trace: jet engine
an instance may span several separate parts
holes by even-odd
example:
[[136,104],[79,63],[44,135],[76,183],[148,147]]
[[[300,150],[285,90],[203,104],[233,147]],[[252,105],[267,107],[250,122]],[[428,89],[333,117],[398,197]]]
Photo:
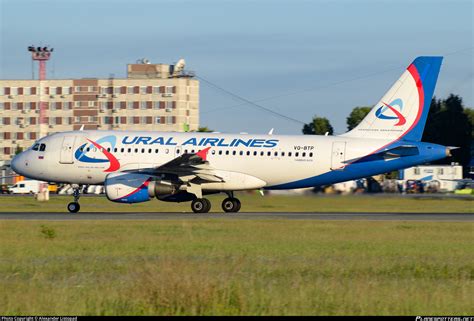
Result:
[[109,200],[114,202],[129,203],[136,203],[148,201],[153,197],[162,198],[168,197],[178,193],[179,191],[179,186],[169,181],[158,180],[156,177],[150,175],[135,173],[112,173],[106,176],[104,184],[106,195]]

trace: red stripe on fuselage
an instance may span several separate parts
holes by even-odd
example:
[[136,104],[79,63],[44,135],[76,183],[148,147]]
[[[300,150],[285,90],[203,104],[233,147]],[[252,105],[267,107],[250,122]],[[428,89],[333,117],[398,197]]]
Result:
[[93,141],[89,139],[86,139],[90,142],[97,148],[106,156],[110,163],[109,168],[103,171],[106,172],[113,172],[119,169],[120,168],[120,164],[118,160],[116,159],[114,155],[113,155],[100,145]]

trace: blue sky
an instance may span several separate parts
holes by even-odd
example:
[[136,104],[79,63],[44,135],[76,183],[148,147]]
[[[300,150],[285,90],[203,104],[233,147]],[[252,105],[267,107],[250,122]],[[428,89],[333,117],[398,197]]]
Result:
[[[437,97],[444,97],[453,92],[462,96],[466,105],[474,108],[473,1],[404,0],[392,1],[375,0],[345,1],[229,1],[215,0],[193,1],[158,1],[132,0],[104,1],[0,0],[0,79],[31,78],[31,60],[25,48],[31,44],[49,44],[55,48],[54,57],[49,66],[48,78],[60,78],[125,76],[125,65],[145,56],[153,62],[172,63],[181,58],[186,58],[188,68],[209,81],[251,101],[263,100],[259,104],[293,118],[308,122],[314,115],[328,117],[338,134],[346,130],[346,118],[354,106],[373,105],[399,76],[405,67],[418,55],[446,55],[436,90]],[[274,127],[275,133],[296,134],[301,132],[301,125],[259,110],[201,82],[201,124],[222,132],[244,132],[263,133]]]

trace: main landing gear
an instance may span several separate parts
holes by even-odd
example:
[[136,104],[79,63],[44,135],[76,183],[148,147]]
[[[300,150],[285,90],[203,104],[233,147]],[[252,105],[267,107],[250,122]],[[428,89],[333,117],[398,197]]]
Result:
[[[235,213],[239,211],[241,207],[241,203],[239,199],[233,197],[233,193],[232,192],[228,193],[229,197],[223,200],[222,204],[222,208],[224,212],[231,213]],[[191,208],[194,213],[208,213],[211,208],[211,204],[209,200],[205,198],[198,198],[193,200],[191,204]]]
[[80,204],[78,203],[80,196],[80,187],[78,186],[73,186],[73,192],[74,202],[69,203],[67,206],[68,211],[71,213],[75,213],[79,212],[80,208]]

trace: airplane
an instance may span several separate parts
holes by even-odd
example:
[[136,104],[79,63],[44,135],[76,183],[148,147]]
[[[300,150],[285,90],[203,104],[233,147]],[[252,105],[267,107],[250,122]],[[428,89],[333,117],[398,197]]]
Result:
[[415,59],[360,123],[351,131],[337,136],[295,135],[263,135],[204,133],[193,132],[119,131],[84,130],[55,133],[40,139],[31,147],[13,158],[11,166],[16,173],[34,179],[51,182],[72,184],[74,201],[66,207],[71,214],[79,211],[80,186],[87,184],[103,184],[107,198],[111,201],[122,203],[136,203],[148,201],[154,198],[169,202],[191,202],[191,210],[196,213],[208,213],[212,203],[204,196],[224,192],[227,196],[222,202],[222,210],[229,213],[239,212],[242,203],[233,195],[235,191],[257,190],[293,189],[326,185],[370,176],[410,167],[450,156],[451,147],[421,142],[422,135],[443,57],[423,56]]

